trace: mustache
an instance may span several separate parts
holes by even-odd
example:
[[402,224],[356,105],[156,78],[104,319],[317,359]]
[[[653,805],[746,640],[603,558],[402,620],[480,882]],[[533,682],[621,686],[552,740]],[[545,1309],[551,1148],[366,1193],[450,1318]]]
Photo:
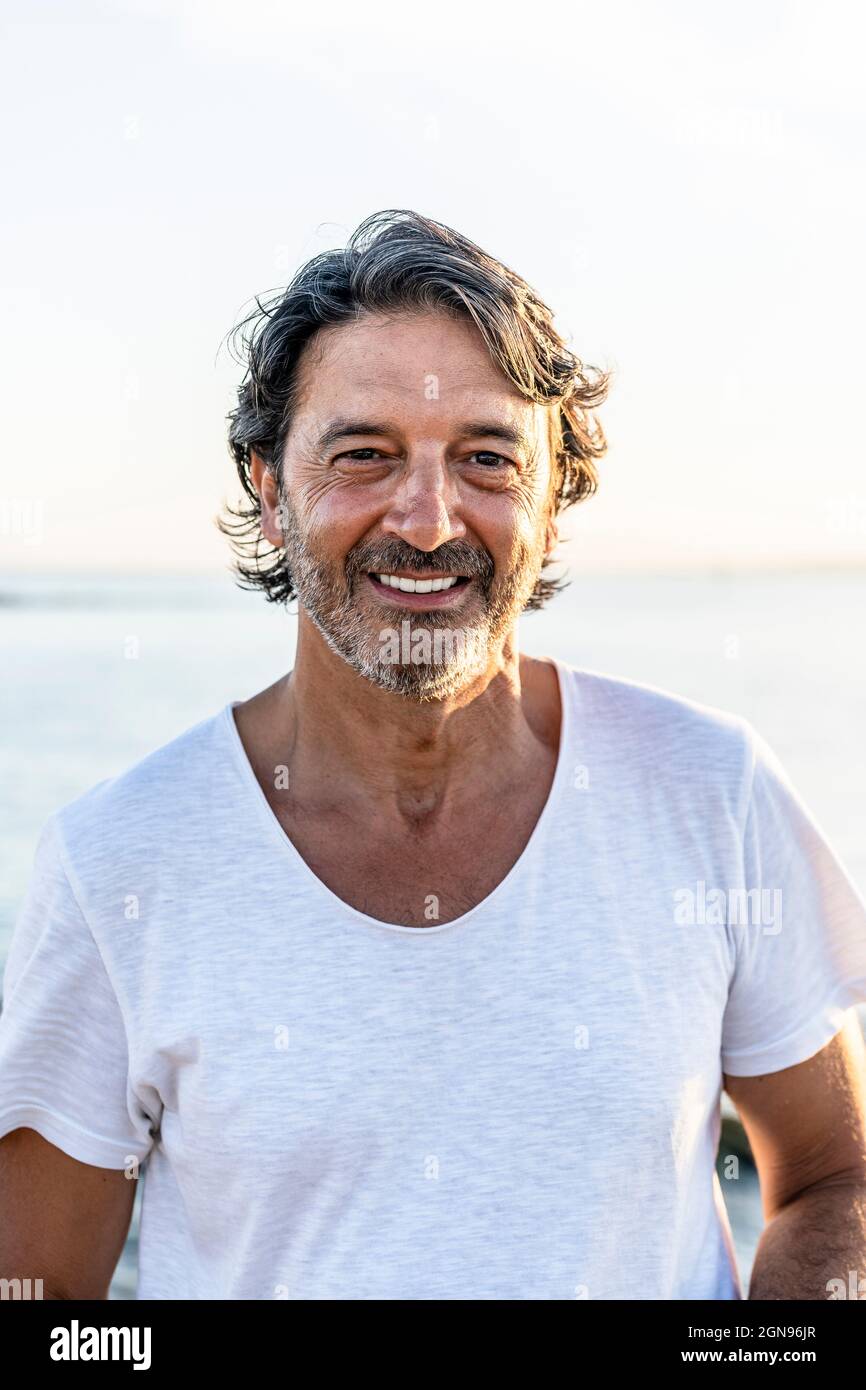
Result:
[[346,576],[352,582],[359,576],[368,572],[379,573],[410,569],[420,574],[429,572],[446,571],[479,580],[483,586],[488,585],[494,575],[494,562],[489,553],[459,541],[445,542],[433,552],[420,551],[393,538],[357,547],[348,554],[346,561]]

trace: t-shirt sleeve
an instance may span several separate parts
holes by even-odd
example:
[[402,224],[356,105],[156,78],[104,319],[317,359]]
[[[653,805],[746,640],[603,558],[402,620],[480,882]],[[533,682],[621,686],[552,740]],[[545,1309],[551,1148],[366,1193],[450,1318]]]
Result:
[[744,831],[743,856],[744,892],[734,913],[728,906],[728,928],[736,956],[722,1028],[722,1064],[724,1073],[739,1077],[774,1072],[806,1060],[823,1048],[843,1026],[848,1008],[866,1002],[866,903],[794,787],[774,751],[749,724],[753,772]]
[[132,1157],[143,1160],[152,1146],[151,1119],[139,1103],[129,1082],[127,1036],[120,1008],[96,942],[77,902],[64,862],[60,831],[56,814],[45,823],[40,836],[25,899],[14,930],[3,979],[3,1005],[0,1017],[0,1137],[19,1127],[31,1128],[75,1159],[104,1168],[125,1168]]

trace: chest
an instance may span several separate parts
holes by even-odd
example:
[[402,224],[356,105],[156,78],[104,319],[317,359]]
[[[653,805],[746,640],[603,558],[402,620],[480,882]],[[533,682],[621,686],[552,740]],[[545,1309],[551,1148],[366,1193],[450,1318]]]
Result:
[[551,773],[543,769],[515,794],[498,800],[487,798],[482,805],[454,815],[437,818],[435,824],[418,823],[395,828],[377,820],[310,817],[272,806],[282,829],[316,877],[341,900],[366,915],[384,922],[420,928],[447,923],[471,911],[494,891],[520,859],[540,818],[549,789]]
[[[145,929],[133,936],[107,932],[104,947],[116,973],[126,976],[128,1025],[135,1083],[165,1106],[164,1140],[175,1158],[187,1153],[193,1175],[211,1152],[232,1157],[259,1182],[262,1154],[270,1154],[275,1179],[284,1182],[287,1162],[308,1176],[356,1153],[360,1141],[400,1163],[405,1146],[433,1155],[451,1135],[470,1167],[479,1142],[503,1156],[526,1144],[544,1168],[553,1141],[574,1172],[591,1157],[603,1164],[605,1183],[628,1151],[622,1135],[641,1151],[648,1175],[662,1156],[688,1155],[693,1117],[705,1114],[720,1080],[720,1033],[732,966],[725,928],[684,926],[673,917],[673,889],[696,880],[730,882],[731,866],[699,856],[689,843],[674,850],[646,829],[654,852],[626,863],[583,795],[565,796],[508,882],[466,922],[439,929],[467,908],[456,899],[462,885],[469,905],[495,888],[535,826],[512,807],[495,804],[486,822],[466,825],[433,848],[347,835],[339,853],[298,831],[297,850],[331,891],[372,918],[436,929],[399,932],[341,913],[285,844],[263,857],[258,824],[241,830],[236,862],[227,867],[207,852],[176,882],[165,875],[150,898]],[[381,1124],[392,1119],[402,1127],[393,1143],[381,1139]],[[112,958],[120,948],[141,954],[136,964]]]
[[544,1186],[551,1162],[574,1175],[598,1170],[598,1181],[634,1182],[634,1162],[655,1182],[660,1166],[686,1164],[717,1088],[722,981],[707,959],[686,973],[681,960],[647,972],[642,951],[626,951],[623,939],[608,942],[614,958],[605,966],[597,956],[598,916],[558,904],[538,934],[536,910],[514,902],[497,922],[475,923],[477,943],[450,936],[296,932],[282,950],[209,966],[206,989],[197,990],[173,1016],[162,1048],[139,1048],[165,1106],[161,1137],[174,1163],[191,1177],[216,1156],[222,1173],[233,1171],[258,1184],[267,1172],[284,1185],[287,1170],[306,1185],[365,1160],[385,1163],[388,1190],[405,1181],[406,1165],[436,1154],[473,1182],[496,1169],[497,1181]]

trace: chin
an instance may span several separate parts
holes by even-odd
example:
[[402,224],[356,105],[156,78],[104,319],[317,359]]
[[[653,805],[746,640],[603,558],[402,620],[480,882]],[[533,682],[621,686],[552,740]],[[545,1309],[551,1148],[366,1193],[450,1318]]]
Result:
[[386,665],[377,663],[371,667],[358,668],[365,677],[381,689],[418,703],[440,700],[453,696],[468,683],[469,675],[464,668],[452,668],[440,666]]
[[[495,636],[486,622],[456,629],[447,621],[448,614],[418,613],[411,616],[424,619],[411,626],[408,613],[399,613],[391,620],[393,625],[370,633],[366,616],[356,610],[340,622],[324,621],[314,611],[309,615],[329,647],[354,671],[379,688],[418,703],[450,698],[471,684],[487,667]],[[410,655],[412,640],[425,633],[429,636],[427,650],[413,661]],[[383,657],[383,633],[393,648],[391,658]],[[440,631],[454,635],[452,640],[438,640]],[[431,660],[428,655],[431,646],[439,653]]]
[[353,669],[379,688],[389,693],[396,694],[412,702],[421,703],[451,698],[462,690],[487,666],[483,653],[472,661],[459,661],[447,663],[400,663],[382,662],[377,655],[366,661],[361,653],[344,654],[344,658]]

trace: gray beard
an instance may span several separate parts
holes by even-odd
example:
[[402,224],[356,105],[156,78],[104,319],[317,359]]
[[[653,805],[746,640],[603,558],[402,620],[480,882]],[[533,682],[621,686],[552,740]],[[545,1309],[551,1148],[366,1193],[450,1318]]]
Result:
[[[316,558],[301,533],[294,511],[284,499],[281,511],[285,559],[300,604],[329,647],[355,671],[381,689],[421,702],[447,699],[462,690],[488,667],[491,654],[515,623],[535,587],[543,557],[522,546],[513,569],[494,590],[492,561],[458,542],[445,544],[437,551],[437,567],[473,573],[484,605],[484,615],[470,627],[455,627],[452,615],[445,611],[394,610],[390,624],[372,632],[371,616],[356,602],[357,589],[374,565],[347,556],[346,576],[341,584]],[[415,561],[382,563],[380,573],[390,568],[415,567]],[[399,549],[399,543],[383,541],[381,549]]]

